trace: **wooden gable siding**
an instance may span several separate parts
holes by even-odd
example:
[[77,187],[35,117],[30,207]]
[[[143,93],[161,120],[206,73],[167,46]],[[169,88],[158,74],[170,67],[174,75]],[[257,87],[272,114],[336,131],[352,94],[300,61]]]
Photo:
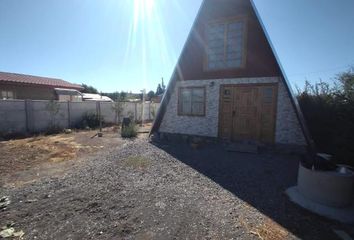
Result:
[[[258,21],[250,2],[242,0],[207,0],[201,12],[200,18],[197,20],[195,28],[189,41],[186,45],[185,50],[180,60],[180,68],[181,72],[179,80],[190,80],[211,79],[226,78],[249,77],[267,77],[280,76],[281,72],[261,26]],[[238,18],[245,19],[246,27],[245,59],[246,61],[245,66],[237,69],[229,70],[208,71],[204,69],[204,65],[206,57],[205,27],[209,22]]]

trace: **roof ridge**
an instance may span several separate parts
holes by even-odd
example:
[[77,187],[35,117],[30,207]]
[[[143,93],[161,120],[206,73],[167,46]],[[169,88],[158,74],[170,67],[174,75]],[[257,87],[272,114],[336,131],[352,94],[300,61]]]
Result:
[[18,73],[10,72],[6,72],[0,71],[0,74],[8,74],[19,75],[32,77],[41,78],[53,79],[57,80],[61,80],[67,82],[67,81],[60,78],[54,77],[47,77],[35,75],[30,74]]

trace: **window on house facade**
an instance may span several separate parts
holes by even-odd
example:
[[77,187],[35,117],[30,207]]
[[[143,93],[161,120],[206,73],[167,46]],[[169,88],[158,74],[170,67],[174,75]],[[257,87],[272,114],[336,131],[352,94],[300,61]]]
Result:
[[3,90],[0,91],[1,95],[1,99],[13,99],[15,98],[14,93],[13,91]]
[[214,23],[207,25],[206,30],[206,39],[207,43],[206,56],[206,70],[219,70],[239,68],[243,66],[245,59],[244,60],[245,28],[245,24],[244,20],[236,20],[232,21],[218,23]]
[[205,88],[203,87],[187,87],[185,88],[180,88],[179,91],[179,102],[178,111],[179,115],[198,116],[204,116],[205,114]]

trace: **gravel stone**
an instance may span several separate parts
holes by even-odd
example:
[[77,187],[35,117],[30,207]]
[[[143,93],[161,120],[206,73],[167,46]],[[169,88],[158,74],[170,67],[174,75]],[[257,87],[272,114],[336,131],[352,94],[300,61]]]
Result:
[[[17,188],[2,188],[0,193],[10,197],[12,201],[7,210],[0,213],[0,226],[10,221],[16,222],[16,228],[24,231],[23,239],[210,239],[337,239],[330,230],[330,226],[342,226],[309,213],[291,203],[282,192],[296,181],[296,174],[298,161],[297,157],[283,155],[230,153],[218,145],[207,146],[196,150],[187,145],[154,145],[143,139],[138,139],[112,149],[107,152],[87,159],[85,164],[76,165],[63,176],[42,179],[37,182]],[[26,203],[29,198],[37,200]]]

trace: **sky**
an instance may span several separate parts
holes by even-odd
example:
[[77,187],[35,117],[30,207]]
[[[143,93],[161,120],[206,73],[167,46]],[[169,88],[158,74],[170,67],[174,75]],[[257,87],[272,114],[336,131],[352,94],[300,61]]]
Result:
[[[0,0],[0,71],[11,72],[59,78],[75,83],[91,85],[104,92],[125,91],[138,92],[142,89],[155,90],[162,77],[168,83],[202,1],[198,0]],[[316,81],[320,79],[330,82],[337,73],[345,70],[354,64],[354,0],[253,0],[263,21],[284,69],[293,87],[297,86],[302,87],[305,80]]]

